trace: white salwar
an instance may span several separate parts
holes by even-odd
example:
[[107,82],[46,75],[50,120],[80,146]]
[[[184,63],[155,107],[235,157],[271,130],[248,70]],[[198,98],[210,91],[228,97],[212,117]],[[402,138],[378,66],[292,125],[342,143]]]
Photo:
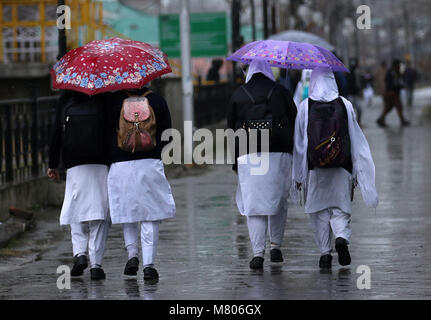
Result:
[[110,221],[104,220],[97,220],[93,221],[87,221],[79,223],[70,224],[73,250],[73,255],[76,256],[86,255],[87,249],[88,247],[88,251],[91,268],[101,267],[110,226]]
[[175,217],[176,211],[175,203],[172,194],[171,188],[165,174],[162,160],[158,159],[140,159],[113,163],[110,168],[108,178],[108,190],[111,219],[113,224],[123,224],[123,228],[125,243],[125,247],[128,252],[129,259],[133,257],[138,257],[138,250],[139,228],[140,226],[142,253],[144,266],[149,265],[153,265],[156,256],[159,231],[159,225],[162,220]]
[[110,226],[107,186],[108,167],[106,165],[94,164],[87,164],[75,166],[67,170],[66,177],[66,182],[65,195],[60,217],[60,224],[65,225],[69,224],[71,228],[71,237],[74,256],[86,255],[88,251],[90,262],[92,268],[101,267]]
[[[144,221],[139,223],[127,223],[123,224],[123,230],[125,245],[125,247],[128,253],[128,259],[139,256],[139,232],[141,236],[142,257],[143,261],[143,267],[154,265],[157,251],[160,221]],[[140,226],[140,232],[138,231]]]
[[351,232],[350,219],[351,215],[344,212],[337,208],[328,208],[312,214],[309,214],[310,222],[314,235],[315,241],[322,255],[330,254],[332,250],[332,245],[333,235],[334,233],[335,239],[339,237],[344,238],[348,243],[350,242]]
[[[357,179],[365,204],[374,208],[378,206],[378,197],[375,185],[375,168],[370,149],[367,141],[357,122],[352,104],[345,98],[341,97],[346,108],[348,119],[349,134],[351,142],[351,153],[353,169],[351,174],[343,168],[317,168],[313,170],[308,170],[307,155],[308,140],[307,136],[308,116],[308,98],[299,105],[295,126],[293,164],[293,183],[302,183],[305,193],[305,213],[309,213],[313,228],[316,235],[316,241],[322,252],[326,252],[330,242],[328,226],[332,227],[332,233],[336,230],[350,230],[351,196],[352,180]],[[328,102],[338,98],[339,94],[333,73],[328,69],[319,68],[312,71],[309,92],[310,98],[316,101]],[[350,236],[350,232],[339,233],[344,238],[349,241]],[[338,218],[336,223],[331,223],[333,214]]]

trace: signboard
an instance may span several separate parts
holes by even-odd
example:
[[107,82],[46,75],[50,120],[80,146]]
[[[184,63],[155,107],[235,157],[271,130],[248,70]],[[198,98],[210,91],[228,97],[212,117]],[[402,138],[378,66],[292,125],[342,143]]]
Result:
[[[219,12],[215,13],[195,13],[190,15],[191,45],[191,51],[192,57],[203,57],[226,56],[228,48],[227,45],[227,17],[225,12]],[[168,15],[160,15],[159,21],[160,49],[164,52],[171,58],[178,58],[181,56],[180,41],[180,24],[179,15],[170,14]]]

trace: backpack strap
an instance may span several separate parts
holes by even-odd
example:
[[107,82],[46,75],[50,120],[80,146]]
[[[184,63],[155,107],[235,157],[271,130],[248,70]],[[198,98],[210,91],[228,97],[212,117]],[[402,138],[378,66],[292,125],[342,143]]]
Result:
[[[152,93],[152,90],[148,90],[143,94],[139,96],[141,97],[145,97],[149,94]],[[124,92],[130,97],[135,96],[133,95],[126,90]]]
[[148,94],[152,93],[152,90],[147,90],[142,96],[142,97],[146,97]]
[[278,84],[276,82],[274,85],[270,90],[266,98],[267,103],[269,103],[271,97],[275,88]]
[[254,105],[256,102],[252,95],[251,94],[245,87],[246,86],[241,86],[241,87],[250,99],[251,100]]

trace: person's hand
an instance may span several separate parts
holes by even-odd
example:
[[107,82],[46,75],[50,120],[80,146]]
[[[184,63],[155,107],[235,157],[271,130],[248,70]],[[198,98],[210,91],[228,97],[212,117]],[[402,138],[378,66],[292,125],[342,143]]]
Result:
[[60,180],[60,176],[59,171],[58,169],[53,169],[49,168],[47,171],[47,174],[49,178],[50,179],[54,181],[56,181]]
[[298,182],[296,182],[296,186],[297,190],[301,190],[302,186],[302,183]]

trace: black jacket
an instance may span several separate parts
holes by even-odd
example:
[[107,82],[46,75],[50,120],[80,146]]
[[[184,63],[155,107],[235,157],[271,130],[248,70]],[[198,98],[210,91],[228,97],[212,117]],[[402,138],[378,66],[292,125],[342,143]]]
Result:
[[401,88],[403,88],[403,84],[401,75],[394,68],[390,68],[387,72],[385,78],[385,88],[387,92],[394,92],[398,94],[400,93]]
[[79,154],[65,154],[65,144],[63,140],[64,108],[67,105],[71,103],[84,103],[88,100],[92,100],[99,104],[104,102],[103,94],[100,95],[90,96],[77,92],[71,91],[64,91],[61,95],[57,104],[54,122],[51,134],[49,149],[49,168],[54,169],[60,167],[60,155],[62,160],[64,168],[67,169],[78,165],[89,164],[108,164],[109,131],[107,125],[107,115],[103,113],[103,120],[102,128],[103,132],[102,137],[103,141],[102,143],[103,147],[100,156],[89,158],[84,158]]
[[[281,85],[277,85],[274,89],[270,101],[272,112],[273,120],[278,121],[287,122],[287,128],[282,131],[272,130],[269,152],[283,152],[292,153],[293,149],[293,138],[296,114],[297,110],[294,102],[292,96],[286,88]],[[235,131],[239,128],[238,124],[243,120],[247,108],[252,107],[252,102],[242,88],[238,88],[231,97],[229,109],[227,117],[228,127]],[[255,100],[264,99],[276,83],[260,73],[253,75],[249,82],[244,85],[253,96]],[[237,170],[236,160],[239,155],[239,149],[236,145],[235,152],[235,163],[232,170]]]
[[[150,106],[152,107],[156,118],[156,123],[157,127],[156,132],[156,146],[153,150],[132,153],[124,151],[118,148],[117,143],[117,133],[123,100],[129,97],[125,92],[119,91],[110,94],[107,98],[106,104],[109,110],[109,114],[111,131],[111,139],[109,155],[109,162],[111,163],[134,160],[152,158],[157,159],[161,159],[161,152],[164,146],[170,142],[168,141],[161,141],[161,136],[163,131],[172,127],[171,122],[171,118],[168,106],[164,98],[154,93],[151,93],[146,96],[148,98]],[[145,88],[141,93],[145,93],[148,89]]]

